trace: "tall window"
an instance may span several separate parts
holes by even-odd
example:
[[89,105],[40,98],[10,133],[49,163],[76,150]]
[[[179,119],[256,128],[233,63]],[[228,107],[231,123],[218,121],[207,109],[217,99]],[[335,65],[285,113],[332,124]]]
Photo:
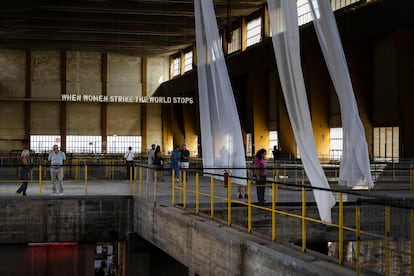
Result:
[[70,153],[101,153],[102,147],[102,137],[100,136],[82,136],[68,135],[66,141],[66,151]]
[[232,31],[232,38],[230,43],[228,43],[228,54],[234,53],[235,52],[241,50],[241,28],[237,28]]
[[175,77],[180,76],[181,72],[181,60],[180,56],[178,56],[173,58],[172,69],[172,77]]
[[[307,0],[297,0],[298,21],[298,25],[300,26],[310,22],[313,20]],[[331,6],[333,11],[340,9],[355,3],[359,2],[361,0],[331,0]]]
[[331,0],[331,4],[332,8],[333,11],[337,10],[352,4],[355,3],[359,2],[361,0]]
[[342,128],[331,128],[330,131],[330,160],[340,160],[343,150],[343,132]]
[[246,46],[248,47],[255,44],[260,42],[261,40],[261,17],[259,17],[252,20],[247,23],[247,44]]
[[398,162],[399,158],[399,127],[375,127],[373,130],[373,139],[374,137],[373,146],[373,156],[375,161]]
[[192,70],[193,68],[193,51],[188,51],[190,52],[186,52],[184,56],[184,72],[187,72]]
[[195,138],[195,143],[197,146],[195,151],[193,155],[193,156],[198,157],[199,155],[200,146],[199,145],[199,138],[198,134]]
[[313,20],[312,17],[310,10],[310,8],[307,2],[307,0],[297,0],[297,5],[298,21],[298,25],[300,26],[312,21]]
[[277,131],[269,131],[269,148],[268,153],[271,158],[274,158],[273,151],[275,146],[279,149],[278,135]]
[[57,144],[60,148],[61,146],[61,136],[59,135],[31,135],[30,138],[30,149],[37,153],[42,153],[51,151],[54,144]]
[[253,149],[253,140],[252,135],[251,133],[247,133],[246,136],[246,156],[251,157],[254,155],[253,152],[252,147]]
[[129,149],[127,148],[131,146],[134,152],[137,153],[141,153],[142,151],[142,136],[117,136],[113,135],[115,136],[108,136],[107,139],[107,152],[110,153],[124,153]]

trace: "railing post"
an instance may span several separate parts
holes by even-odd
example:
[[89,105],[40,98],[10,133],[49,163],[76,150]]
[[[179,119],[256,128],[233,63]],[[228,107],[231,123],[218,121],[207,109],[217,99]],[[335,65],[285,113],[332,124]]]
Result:
[[344,243],[343,236],[343,193],[341,192],[339,192],[339,223],[338,221],[339,225],[339,247],[338,258],[339,264],[343,264],[343,247]]
[[134,167],[134,185],[132,191],[131,189],[131,193],[133,196],[134,197],[136,196],[136,192],[137,180],[137,167]]
[[276,239],[277,224],[276,217],[276,203],[278,199],[278,184],[276,183],[272,183],[272,241],[275,241]]
[[211,208],[210,217],[213,221],[214,217],[214,196],[215,198],[214,193],[214,179],[212,175],[210,177],[210,202]]
[[411,169],[411,189],[412,195],[414,198],[414,169]]
[[89,194],[88,193],[88,168],[86,164],[85,166],[85,170],[84,168],[85,172],[85,195]]
[[172,170],[172,183],[171,198],[171,205],[174,206],[175,204],[175,170]]
[[139,189],[139,198],[142,199],[142,191],[143,175],[143,169],[144,168],[140,167],[140,174]]
[[199,173],[200,172],[196,171],[196,196],[195,194],[196,198],[196,210],[195,212],[197,216],[199,213]]
[[153,185],[153,194],[154,206],[156,206],[157,189],[157,173],[155,173]]
[[248,233],[250,234],[252,231],[252,214],[251,197],[251,181],[249,178],[247,184],[248,202]]
[[133,172],[133,168],[131,165],[129,168],[129,180],[130,188],[130,192],[131,194],[132,185],[133,177],[134,179]]
[[227,196],[227,205],[228,209],[227,216],[227,225],[230,226],[231,226],[231,183],[230,174],[228,174],[227,179],[228,179]]
[[187,191],[187,173],[186,175],[187,171],[185,170],[184,169],[183,178],[183,206],[184,210],[186,210],[187,204],[186,205]]
[[385,227],[386,245],[386,249],[385,247],[386,254],[385,273],[385,275],[392,275],[390,274],[391,268],[391,259],[390,240],[390,232],[391,228],[390,219],[390,207],[386,206],[385,209]]
[[411,240],[410,253],[411,259],[411,263],[410,261],[411,267],[411,275],[414,275],[414,211],[412,208],[410,212],[411,222],[411,236],[410,234]]
[[306,190],[304,186],[302,186],[302,252],[305,252],[306,250],[306,218]]
[[42,194],[42,165],[39,165],[39,187],[40,191],[39,192],[41,196]]
[[361,271],[360,262],[360,223],[360,203],[357,202],[356,209],[356,213],[355,211],[356,217],[356,257],[356,271],[357,275],[360,275]]

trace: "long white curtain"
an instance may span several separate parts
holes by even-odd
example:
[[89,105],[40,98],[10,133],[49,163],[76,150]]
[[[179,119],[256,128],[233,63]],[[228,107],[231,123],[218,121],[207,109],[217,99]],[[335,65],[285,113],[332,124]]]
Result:
[[351,186],[362,184],[372,187],[373,185],[370,169],[370,164],[367,145],[364,128],[360,119],[357,104],[354,95],[352,84],[343,49],[333,12],[330,5],[330,1],[322,0],[308,0],[309,5],[313,19],[314,25],[324,57],[336,92],[338,96],[341,109],[341,115],[343,131],[343,150],[340,167],[339,183],[344,185]]
[[[242,133],[236,105],[231,85],[228,74],[220,39],[214,10],[212,0],[194,0],[195,14],[197,56],[198,89],[199,97],[200,121],[203,164],[205,169],[214,168],[206,171],[218,174],[223,174],[223,171],[232,168],[229,173],[233,176],[246,178],[246,164]],[[245,185],[247,180],[239,178],[233,178],[232,182]]]
[[[313,187],[317,187],[326,189],[330,188],[323,170],[318,159],[316,149],[308,104],[302,71],[300,55],[298,19],[296,1],[286,0],[268,0],[269,16],[272,31],[273,35],[272,38],[280,80],[290,120],[306,173]],[[314,189],[314,195],[321,220],[331,222],[331,209],[335,204],[335,199],[331,192],[324,190],[318,190]]]

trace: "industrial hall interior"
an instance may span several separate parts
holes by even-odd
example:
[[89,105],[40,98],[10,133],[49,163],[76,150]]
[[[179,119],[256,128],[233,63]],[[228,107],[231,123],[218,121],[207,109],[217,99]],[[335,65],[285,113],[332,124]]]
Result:
[[204,275],[414,275],[414,126],[414,16],[414,0],[98,0],[54,1],[2,0],[0,4],[0,199],[0,212],[5,219],[0,238],[0,275]]

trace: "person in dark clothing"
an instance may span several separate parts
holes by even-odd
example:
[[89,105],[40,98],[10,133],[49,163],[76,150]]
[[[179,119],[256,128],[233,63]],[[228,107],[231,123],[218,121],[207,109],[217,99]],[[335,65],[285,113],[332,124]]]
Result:
[[17,195],[22,194],[23,196],[27,196],[27,192],[28,182],[30,174],[30,167],[29,154],[30,156],[29,146],[27,142],[21,154],[20,161],[21,166],[20,169],[20,176],[22,181],[23,181],[21,185],[16,192]]

